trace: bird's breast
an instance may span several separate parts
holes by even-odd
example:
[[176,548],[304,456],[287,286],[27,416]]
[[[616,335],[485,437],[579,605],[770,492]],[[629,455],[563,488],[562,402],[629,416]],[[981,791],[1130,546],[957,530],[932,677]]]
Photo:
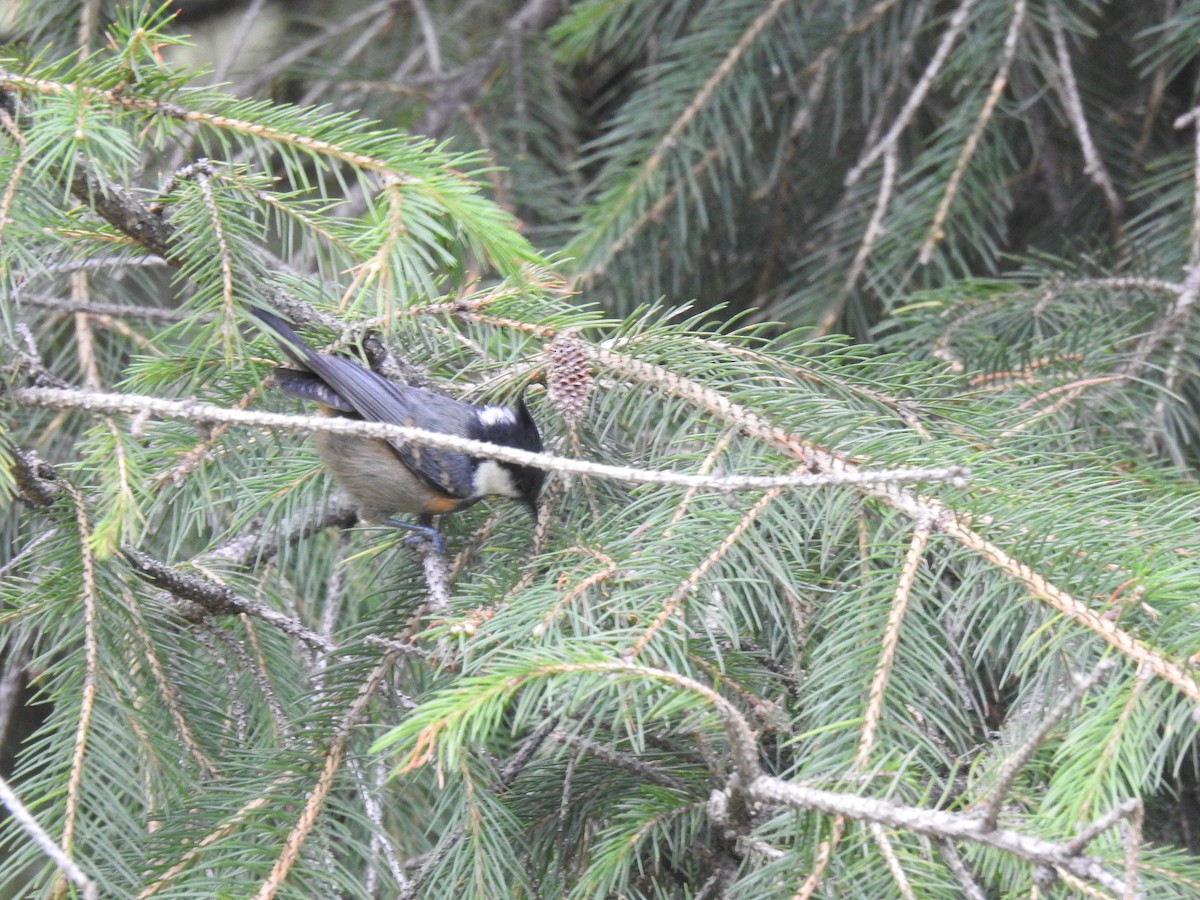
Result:
[[452,512],[468,504],[464,500],[437,490],[407,468],[390,446],[383,440],[320,432],[315,437],[316,448],[337,481],[359,507],[359,514],[366,520],[381,520],[397,513],[428,515]]

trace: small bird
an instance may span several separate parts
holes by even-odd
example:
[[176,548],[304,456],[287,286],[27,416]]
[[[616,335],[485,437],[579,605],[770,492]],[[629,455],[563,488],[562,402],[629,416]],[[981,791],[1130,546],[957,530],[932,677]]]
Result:
[[[315,435],[315,445],[325,464],[358,507],[361,519],[407,528],[428,535],[439,553],[444,549],[441,535],[432,526],[432,516],[459,511],[493,494],[521,501],[537,519],[537,500],[545,479],[545,471],[536,467],[474,457],[459,451],[423,446],[408,442],[320,432]],[[266,325],[294,367],[276,368],[275,381],[286,395],[318,403],[326,414],[374,422],[384,422],[473,439],[534,452],[544,449],[539,431],[521,396],[514,408],[496,405],[476,406],[424,389],[396,384],[351,359],[316,352],[281,318],[258,307],[251,312]],[[398,513],[419,516],[419,525],[394,518]]]

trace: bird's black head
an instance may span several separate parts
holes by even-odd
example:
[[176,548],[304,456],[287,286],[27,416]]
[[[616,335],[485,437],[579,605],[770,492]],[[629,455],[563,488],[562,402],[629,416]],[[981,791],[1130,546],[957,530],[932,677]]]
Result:
[[[521,395],[514,408],[493,406],[483,407],[479,412],[479,439],[501,445],[532,452],[542,452],[543,445],[538,428]],[[536,520],[538,511],[537,502],[546,478],[546,470],[536,467],[504,462],[499,463],[511,479],[514,498],[525,505]]]
[[544,483],[546,475],[545,470],[539,468],[526,466],[514,466],[513,478],[517,489],[520,493],[520,500],[526,507],[536,522],[539,512],[538,499]]

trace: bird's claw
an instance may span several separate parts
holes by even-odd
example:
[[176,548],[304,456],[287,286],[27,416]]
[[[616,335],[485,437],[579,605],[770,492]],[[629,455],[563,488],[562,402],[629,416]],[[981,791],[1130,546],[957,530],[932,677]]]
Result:
[[404,542],[417,545],[424,539],[429,540],[436,554],[444,557],[446,551],[444,539],[440,532],[433,526],[408,522],[394,518],[384,519],[384,524],[409,530],[413,533],[404,538]]

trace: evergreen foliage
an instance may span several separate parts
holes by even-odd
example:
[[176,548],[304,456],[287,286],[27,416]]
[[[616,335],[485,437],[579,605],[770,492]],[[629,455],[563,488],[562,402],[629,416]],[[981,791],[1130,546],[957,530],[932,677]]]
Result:
[[[0,894],[42,897],[776,897],[1197,896],[1200,868],[1182,828],[1196,776],[1200,572],[1196,560],[1196,301],[1200,291],[1200,118],[1191,113],[1200,23],[1190,5],[997,0],[855,2],[532,0],[517,4],[353,3],[302,61],[286,51],[246,79],[303,103],[212,86],[167,59],[184,40],[168,11],[100,3],[25,4],[0,59],[0,759]],[[255,305],[279,309],[316,344],[364,357],[380,371],[482,403],[527,391],[552,474],[537,521],[497,500],[449,518],[445,561],[390,529],[355,525],[303,433],[324,426],[270,386],[279,351],[247,313]],[[423,71],[421,104],[382,89]]]

